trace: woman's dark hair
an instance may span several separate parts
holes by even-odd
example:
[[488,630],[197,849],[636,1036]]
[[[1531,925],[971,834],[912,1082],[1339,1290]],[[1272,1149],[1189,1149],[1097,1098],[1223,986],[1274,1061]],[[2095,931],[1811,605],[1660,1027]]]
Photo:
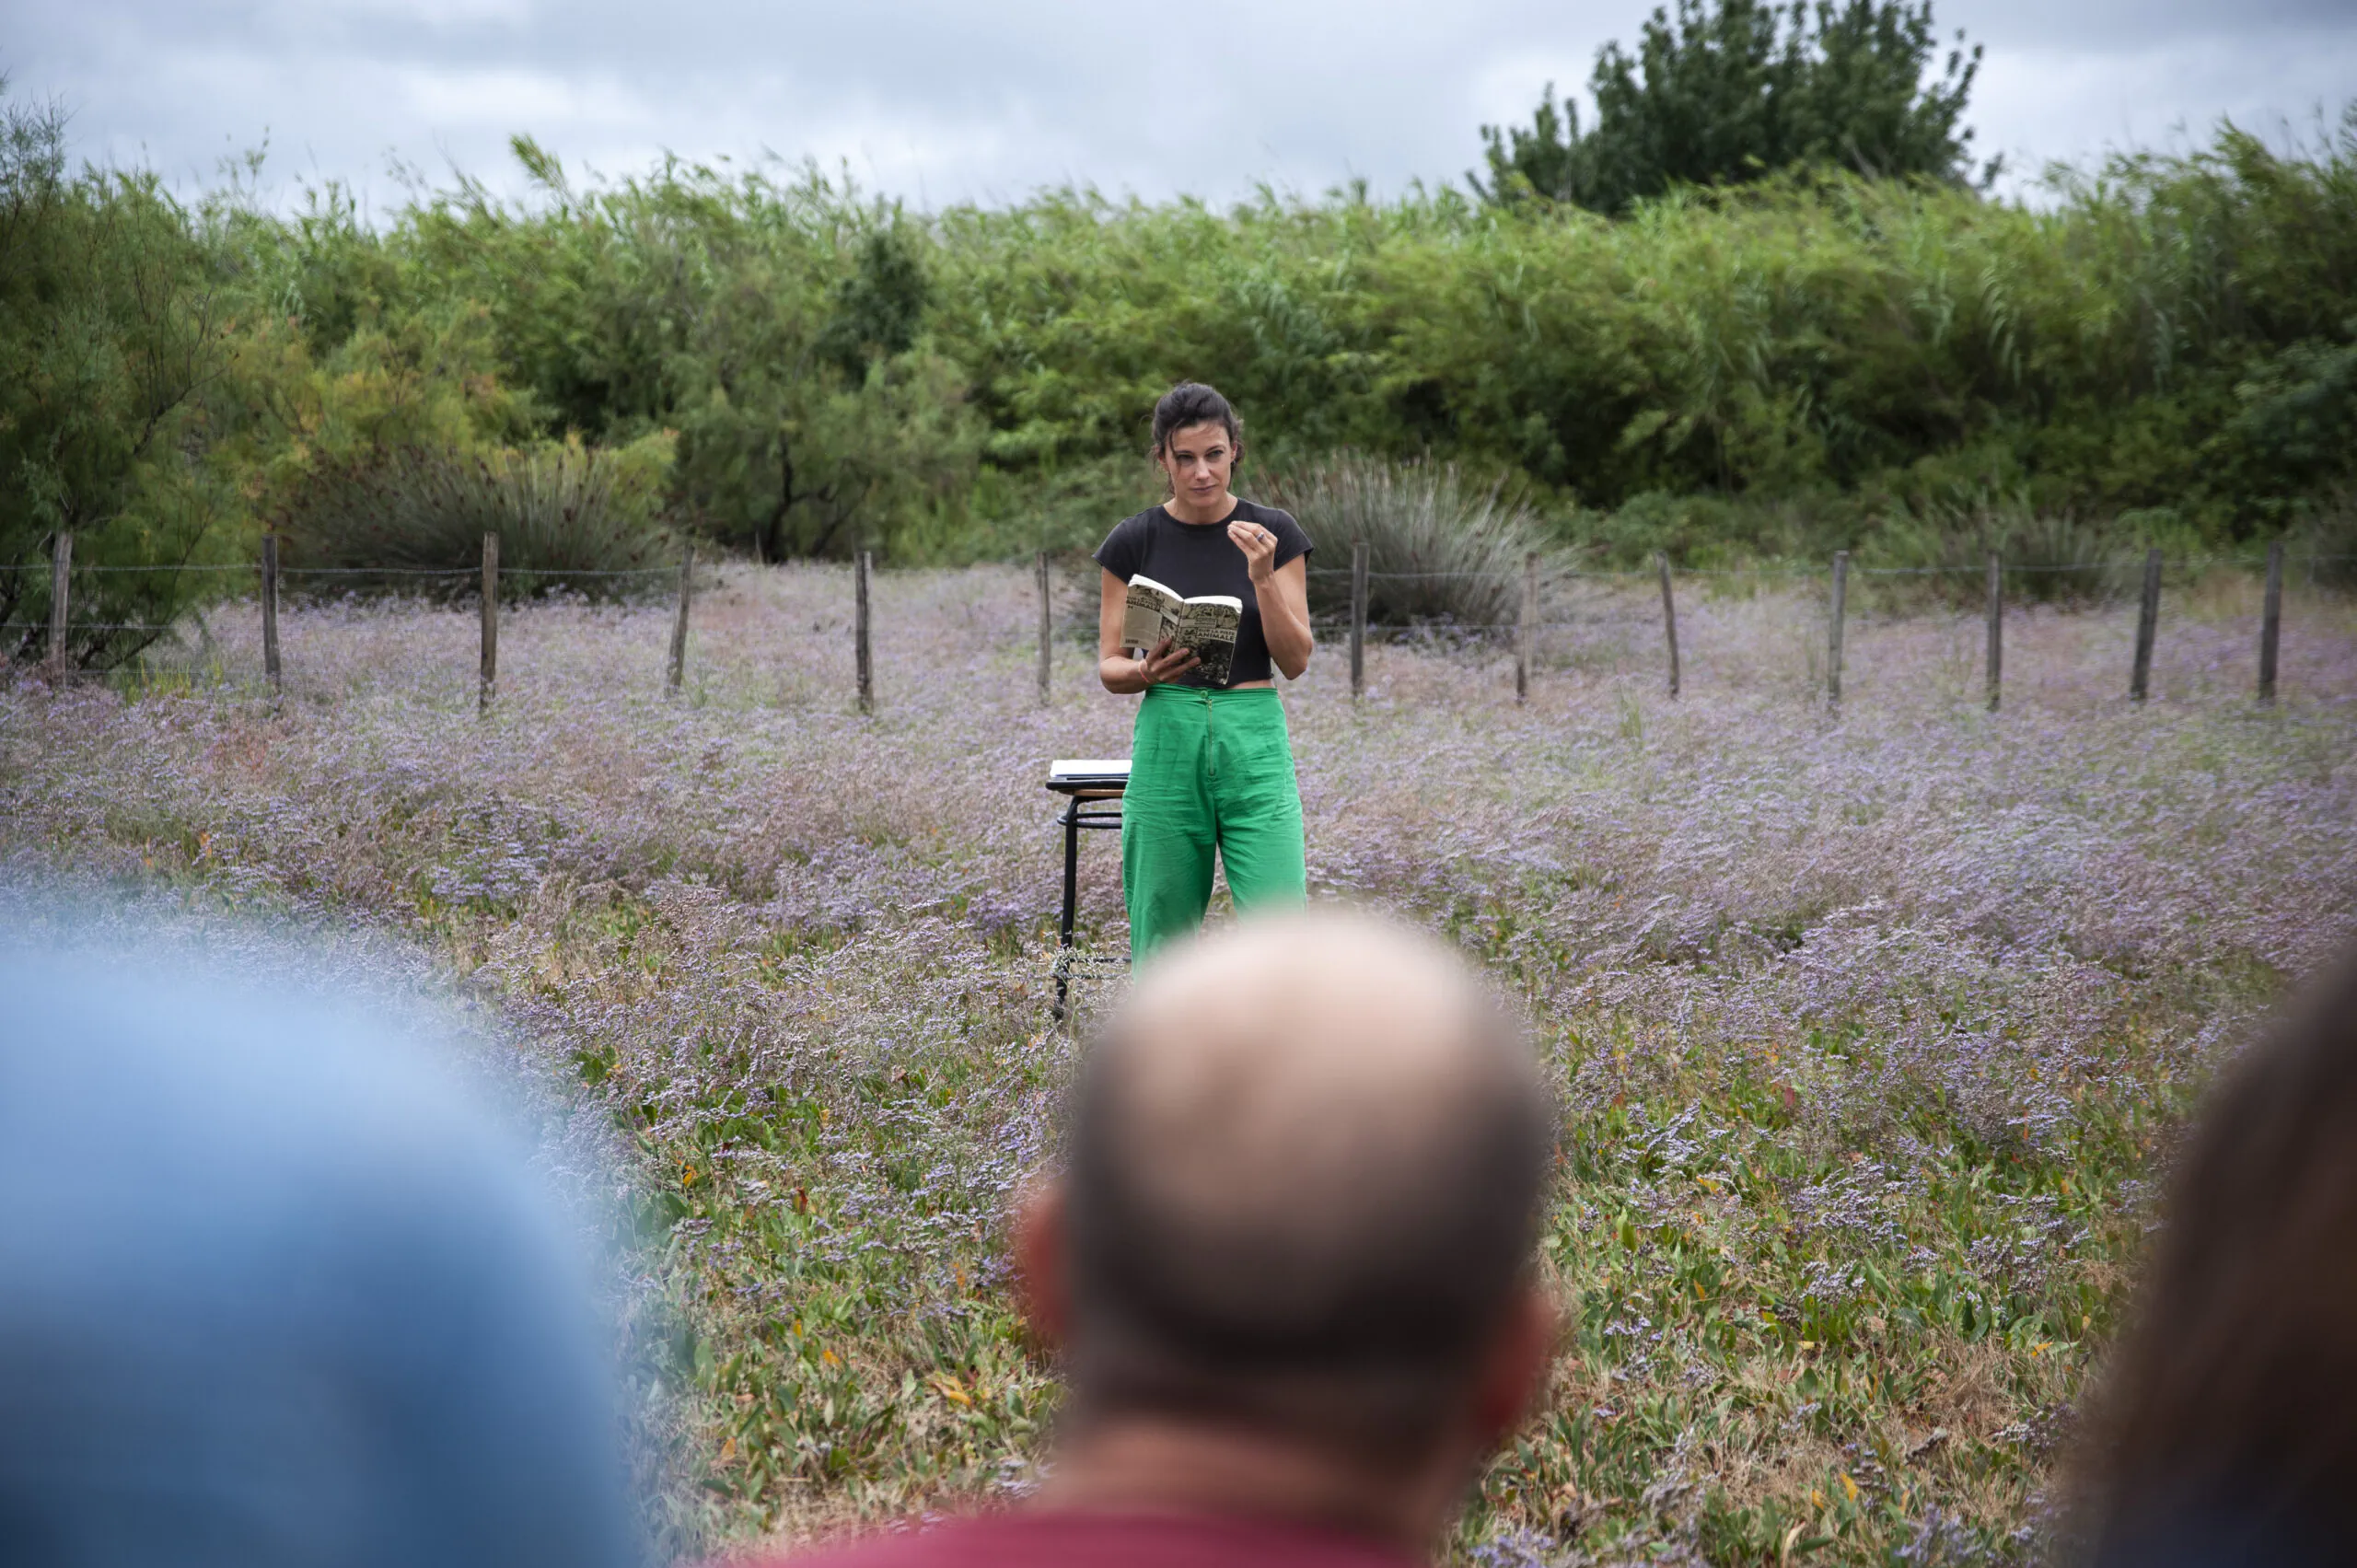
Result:
[[1210,385],[1181,381],[1162,396],[1155,406],[1152,424],[1152,455],[1158,459],[1166,456],[1169,438],[1175,432],[1197,424],[1216,423],[1224,426],[1232,445],[1241,447],[1241,422],[1228,401]]
[[2165,1232],[2143,1280],[2135,1319],[2095,1401],[2075,1477],[2080,1539],[2096,1562],[2247,1561],[2340,1559],[2351,1541],[2347,1501],[2357,1494],[2357,953],[2349,953],[2219,1085],[2189,1136],[2169,1182]]

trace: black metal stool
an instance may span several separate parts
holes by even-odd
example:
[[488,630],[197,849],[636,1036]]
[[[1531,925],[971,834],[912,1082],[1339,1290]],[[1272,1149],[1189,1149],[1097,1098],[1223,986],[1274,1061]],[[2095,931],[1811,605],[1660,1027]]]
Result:
[[1066,799],[1055,820],[1065,831],[1058,953],[1054,964],[1056,993],[1053,1016],[1059,1022],[1064,1017],[1074,957],[1073,949],[1077,895],[1076,884],[1077,849],[1081,830],[1118,830],[1121,824],[1121,805],[1131,767],[1129,759],[1059,760],[1053,762],[1045,787]]

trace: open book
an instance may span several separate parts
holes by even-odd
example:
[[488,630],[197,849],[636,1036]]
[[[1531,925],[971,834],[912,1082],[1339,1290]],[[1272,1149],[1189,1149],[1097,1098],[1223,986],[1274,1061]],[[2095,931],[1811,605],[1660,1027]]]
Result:
[[1201,660],[1201,674],[1213,685],[1224,686],[1228,682],[1242,610],[1242,601],[1236,597],[1213,595],[1185,599],[1169,588],[1141,574],[1130,579],[1122,631],[1123,646],[1148,652],[1166,637],[1172,639],[1175,646],[1194,652]]

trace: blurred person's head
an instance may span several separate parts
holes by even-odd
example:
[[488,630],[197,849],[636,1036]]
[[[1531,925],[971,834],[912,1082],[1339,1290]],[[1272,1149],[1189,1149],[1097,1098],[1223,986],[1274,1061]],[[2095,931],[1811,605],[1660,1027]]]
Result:
[[15,1565],[617,1565],[637,1560],[602,1343],[574,1250],[515,1144],[426,1054],[430,1048],[345,1012],[184,976],[158,976],[143,960],[0,953],[0,1560]]
[[2094,1402],[2076,1475],[2081,1540],[2099,1562],[2197,1563],[2342,1561],[2357,1555],[2357,1526],[2348,1515],[2357,1493],[2357,955],[2292,1006],[2270,1036],[2225,1073],[2189,1132],[2169,1179],[2164,1225],[2126,1336]]
[[[1081,1501],[1291,1510],[1411,1540],[1438,1528],[1474,1468],[1519,1419],[1547,1369],[1553,1313],[1534,1275],[1534,1246],[1556,1129],[1551,1102],[1528,1044],[1506,1010],[1461,958],[1434,940],[1362,916],[1315,912],[1254,921],[1168,952],[1145,974],[1086,1063],[1073,1109],[1066,1172],[1026,1215],[1022,1250],[1036,1308],[1063,1342],[1072,1392],[1063,1467],[1080,1471]],[[1127,1444],[1143,1471],[1195,1468],[1200,1482],[1106,1479]]]

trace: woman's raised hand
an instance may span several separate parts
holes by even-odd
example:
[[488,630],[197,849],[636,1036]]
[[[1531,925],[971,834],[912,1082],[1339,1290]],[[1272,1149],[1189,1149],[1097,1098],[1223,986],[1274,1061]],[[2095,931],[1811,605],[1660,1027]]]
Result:
[[1140,677],[1148,685],[1163,683],[1186,673],[1201,663],[1199,656],[1191,650],[1174,646],[1174,639],[1167,637],[1159,642],[1139,664]]
[[1247,557],[1249,577],[1257,585],[1266,582],[1273,570],[1277,540],[1273,533],[1255,523],[1239,519],[1229,523],[1227,527],[1228,537]]

